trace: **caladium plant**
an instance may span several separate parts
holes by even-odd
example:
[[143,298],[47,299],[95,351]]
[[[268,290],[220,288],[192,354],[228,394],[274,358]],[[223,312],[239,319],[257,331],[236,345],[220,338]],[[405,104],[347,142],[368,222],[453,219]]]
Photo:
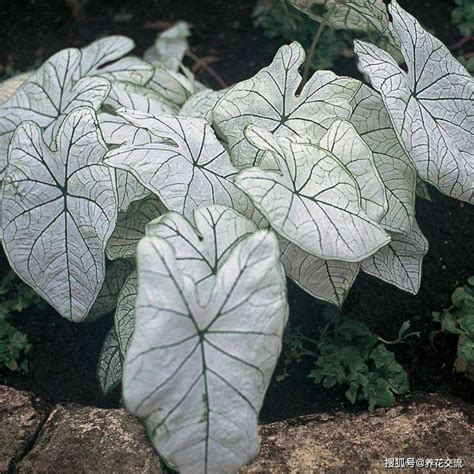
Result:
[[134,43],[125,37],[104,38],[82,49],[68,49],[54,55],[41,68],[0,88],[0,167],[3,246],[13,270],[65,317],[73,321],[89,321],[114,311],[114,324],[105,340],[99,364],[99,380],[106,393],[122,381],[125,406],[143,421],[158,452],[183,472],[235,472],[259,451],[255,423],[280,350],[288,313],[284,273],[311,295],[341,306],[360,270],[414,294],[420,289],[422,261],[429,247],[415,219],[415,189],[420,177],[453,197],[473,202],[473,80],[446,48],[393,1],[387,10],[383,1],[292,0],[294,4],[335,28],[376,30],[402,52],[409,72],[405,72],[388,53],[367,43],[356,43],[359,65],[373,86],[320,70],[307,81],[298,73],[306,55],[298,42],[280,48],[271,64],[249,79],[217,92],[203,87],[182,64],[190,29],[183,23],[160,35],[144,60],[126,56]]
[[[219,207],[196,211],[195,218],[198,234],[182,216],[172,213],[152,224],[138,248],[138,293],[136,307],[136,326],[125,361],[123,390],[127,408],[144,422],[152,440],[166,459],[184,472],[234,472],[258,453],[257,417],[281,347],[281,340],[287,317],[286,288],[283,269],[280,263],[277,239],[271,231],[261,230],[246,236],[254,224],[230,209]],[[174,389],[179,386],[180,394]]]
[[71,112],[60,125],[53,147],[49,147],[42,131],[35,122],[23,122],[15,131],[10,146],[8,173],[4,183],[2,205],[3,245],[12,267],[20,277],[65,317],[74,321],[79,321],[85,318],[97,297],[104,278],[105,264],[105,244],[115,228],[117,209],[117,195],[114,172],[101,161],[107,149],[99,137],[96,119],[93,109],[81,107]]
[[474,139],[474,82],[471,76],[442,43],[422,28],[416,19],[402,9],[395,1],[388,7],[392,17],[390,30],[399,43],[409,72],[404,71],[389,54],[372,45],[357,41],[355,49],[358,56],[361,70],[367,74],[374,88],[381,94],[400,142],[416,166],[421,178],[436,186],[444,193],[468,202],[474,203],[474,161],[473,157]]

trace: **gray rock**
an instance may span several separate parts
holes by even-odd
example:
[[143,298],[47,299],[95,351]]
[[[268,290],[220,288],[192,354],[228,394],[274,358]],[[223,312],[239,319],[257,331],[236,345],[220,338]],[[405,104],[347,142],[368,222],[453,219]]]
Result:
[[145,432],[138,421],[121,409],[101,409],[90,407],[68,406],[57,406],[51,414],[42,429],[34,448],[28,453],[18,466],[18,473],[98,473],[102,474],[117,473],[160,473],[160,462],[146,438]]
[[[259,427],[262,443],[261,453],[255,461],[243,469],[242,473],[289,473],[337,472],[363,473],[384,471],[385,458],[462,459],[465,471],[474,472],[473,456],[474,436],[472,425],[474,418],[474,406],[457,399],[436,395],[420,394],[400,398],[398,407],[379,409],[372,415],[363,410],[353,413],[317,414],[288,420]],[[121,473],[160,474],[160,462],[149,442],[140,423],[121,409],[102,409],[70,405],[56,407],[45,420],[47,411],[28,394],[0,386],[0,472],[41,473],[98,473],[102,474]],[[444,473],[461,471],[444,469]],[[398,469],[397,472],[411,472]]]
[[15,465],[30,448],[33,444],[38,433],[48,414],[49,407],[35,399],[31,394],[0,385],[0,473],[8,472],[14,469]]
[[[348,472],[352,473],[383,472],[386,458],[409,458],[432,459],[437,458],[462,459],[464,467],[467,471],[473,472],[474,465],[473,461],[474,433],[472,423],[474,419],[474,406],[457,399],[435,395],[417,394],[406,398],[402,405],[388,409],[378,409],[372,416],[367,412],[352,414],[343,412],[332,415],[316,415],[302,417],[259,427],[262,443],[260,457],[241,471],[247,473],[269,473]],[[405,472],[397,468],[396,472]],[[450,472],[444,468],[442,472]]]

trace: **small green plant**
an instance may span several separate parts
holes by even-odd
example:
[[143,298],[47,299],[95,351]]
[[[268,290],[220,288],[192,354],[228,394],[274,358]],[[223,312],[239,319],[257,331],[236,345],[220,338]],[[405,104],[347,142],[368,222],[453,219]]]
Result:
[[27,361],[25,357],[31,347],[27,339],[26,335],[12,325],[8,320],[16,313],[20,313],[26,309],[33,306],[44,305],[44,303],[31,288],[20,282],[11,270],[3,278],[0,282],[0,368],[6,368],[12,371],[28,371]]
[[458,29],[462,35],[466,36],[470,36],[474,34],[474,0],[455,0],[456,6],[452,12],[452,22]]
[[[458,372],[463,373],[472,380],[474,380],[474,275],[467,280],[466,286],[457,288],[454,292],[451,299],[453,303],[451,307],[440,312],[433,312],[433,318],[437,323],[441,324],[441,331],[459,335],[459,340],[457,350],[457,357],[454,363],[454,369]],[[434,336],[440,331],[436,331],[432,334]]]
[[392,406],[395,402],[395,395],[407,392],[409,387],[407,374],[403,368],[395,359],[394,354],[387,349],[385,344],[403,343],[407,338],[419,334],[414,332],[408,332],[410,326],[409,322],[404,323],[399,332],[397,339],[393,341],[386,341],[371,332],[365,324],[354,320],[343,318],[334,307],[328,307],[323,313],[328,322],[322,329],[319,339],[313,339],[303,335],[300,328],[288,330],[285,341],[287,348],[284,373],[279,380],[288,375],[287,369],[290,362],[308,356],[316,359],[314,363],[315,367],[308,376],[314,379],[315,383],[322,383],[324,387],[329,388],[339,385],[348,386],[345,395],[353,405],[358,401],[366,401],[371,412],[376,406]]
[[[318,26],[318,25],[306,15],[289,4],[287,0],[259,0],[253,12],[255,26],[263,28],[265,36],[272,38],[278,38],[284,41],[291,41],[295,40],[301,43],[307,52],[309,49]],[[336,58],[348,54],[352,54],[351,49],[352,34],[347,31],[325,29],[319,41],[319,46],[309,59],[311,70],[331,68]]]

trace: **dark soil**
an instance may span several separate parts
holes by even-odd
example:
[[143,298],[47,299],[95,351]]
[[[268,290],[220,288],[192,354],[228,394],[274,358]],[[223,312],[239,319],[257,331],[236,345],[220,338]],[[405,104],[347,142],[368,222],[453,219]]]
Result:
[[[149,0],[92,2],[82,15],[74,17],[62,0],[13,2],[2,0],[0,4],[1,12],[0,27],[2,42],[0,53],[0,76],[35,67],[56,51],[69,46],[82,46],[101,36],[117,33],[125,34],[136,41],[138,55],[152,43],[157,33],[177,20],[186,20],[194,26],[191,47],[194,53],[208,62],[227,84],[248,78],[269,62],[280,45],[279,41],[265,38],[262,31],[253,27],[251,16],[254,1],[203,1]],[[451,292],[474,273],[474,207],[452,200],[432,190],[433,202],[419,200],[418,209],[419,225],[432,246],[424,262],[423,283],[419,294],[415,297],[365,275],[360,275],[344,307],[344,314],[367,323],[373,331],[387,339],[394,339],[403,321],[412,320],[415,329],[422,333],[421,338],[412,340],[410,344],[393,347],[399,361],[408,372],[412,389],[448,393],[470,401],[474,400],[473,383],[451,371],[456,349],[456,336],[440,335],[435,339],[435,349],[429,343],[428,334],[434,327],[431,323],[431,312],[449,306]],[[25,313],[13,322],[28,335],[33,347],[28,356],[30,369],[27,375],[0,372],[0,382],[35,393],[52,402],[72,402],[103,407],[116,405],[120,399],[117,393],[107,398],[101,394],[96,378],[96,367],[102,341],[112,322],[110,317],[90,324],[74,325],[50,311],[43,314]],[[272,421],[303,414],[340,409],[353,409],[344,397],[343,390],[329,391],[313,384],[307,377],[312,361],[304,361],[290,371],[291,376],[281,383],[272,382],[262,413],[262,421]],[[449,23],[451,0],[399,1],[451,47],[460,40]],[[316,332],[320,318],[320,306],[310,297],[291,283],[289,289],[292,324],[303,325],[308,335]],[[349,74],[356,70],[351,60],[338,60],[335,69],[340,74]],[[216,88],[215,80],[204,71],[197,71],[198,79]],[[7,267],[0,254],[0,269]]]

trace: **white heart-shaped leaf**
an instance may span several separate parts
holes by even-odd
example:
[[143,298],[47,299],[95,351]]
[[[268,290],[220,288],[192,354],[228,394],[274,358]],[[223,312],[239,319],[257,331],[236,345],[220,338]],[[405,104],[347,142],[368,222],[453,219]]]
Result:
[[[388,30],[389,20],[386,6],[382,0],[289,0],[289,3],[316,21],[321,22],[326,18],[326,23],[335,29],[350,29],[359,31],[384,32]],[[327,12],[330,12],[330,16],[326,17]]]
[[402,53],[408,66],[408,73],[401,69],[393,58],[382,50],[368,43],[356,42],[356,51],[362,71],[368,75],[374,88],[381,93],[396,132],[407,153],[415,164],[421,177],[435,186],[442,192],[456,198],[474,203],[474,107],[474,80],[443,44],[420,26],[416,19],[400,8],[394,0],[389,8],[393,18],[392,33],[400,41]]
[[235,245],[237,241],[258,230],[256,224],[232,209],[224,206],[215,205],[197,209],[194,213],[194,228],[182,215],[175,213],[168,213],[162,218],[150,223],[147,227],[146,235],[159,237],[168,241],[175,249],[177,261],[181,272],[189,278],[194,280],[199,291],[205,298],[209,298],[213,289],[213,281],[212,277],[220,267],[221,263]]
[[152,195],[142,200],[133,202],[125,212],[119,212],[116,226],[108,242],[106,249],[107,257],[112,260],[122,258],[135,258],[136,248],[139,241],[145,234],[145,228],[148,223],[162,214],[166,212],[166,209],[156,197]]
[[308,253],[285,239],[280,238],[281,257],[281,261],[285,269],[287,276],[292,279],[295,283],[314,297],[334,304],[338,306],[342,305],[359,272],[362,263],[358,263],[330,260],[323,260]]
[[320,146],[326,150],[330,151],[346,168],[356,181],[360,189],[361,197],[361,206],[364,212],[374,221],[379,222],[388,210],[388,205],[383,182],[375,165],[373,153],[368,146],[358,134],[353,126],[348,122],[341,120],[336,120],[331,126],[320,142]]
[[179,117],[157,117],[132,111],[121,112],[122,116],[135,126],[147,128],[157,139],[152,143],[141,145],[123,145],[109,152],[105,160],[109,165],[132,173],[144,186],[157,195],[168,209],[181,213],[191,219],[194,211],[197,207],[213,204],[227,205],[250,216],[254,209],[249,199],[232,183],[237,171],[231,163],[227,153],[216,137],[210,125],[202,119]]
[[412,163],[401,146],[393,127],[383,101],[379,94],[364,84],[354,99],[354,110],[349,120],[372,151],[377,169],[385,186],[388,205],[388,212],[380,219],[380,224],[393,232],[406,234],[411,232],[415,216],[415,193],[417,173]]
[[[273,233],[263,230],[255,233],[237,244],[217,272],[212,296],[206,306],[200,306],[193,280],[184,279],[171,243],[157,237],[145,237],[138,246],[139,289],[136,308],[137,322],[131,345],[127,352],[123,378],[124,398],[128,410],[142,420],[154,445],[163,457],[183,473],[235,472],[258,453],[257,418],[281,348],[281,339],[287,316],[284,273],[280,263],[277,239]],[[177,397],[175,387],[181,387]]]
[[81,53],[76,49],[66,49],[56,54],[48,60],[35,72],[30,75],[14,95],[0,107],[0,181],[4,176],[7,164],[7,152],[13,132],[21,122],[31,120],[40,126],[44,131],[44,137],[49,145],[54,135],[65,116],[74,109],[80,106],[89,106],[97,111],[109,93],[110,85],[106,79],[95,77],[87,77],[77,80],[80,68]]
[[265,171],[259,168],[252,168],[242,171],[236,178],[235,183],[250,196],[255,205],[263,214],[278,233],[308,253],[326,260],[359,261],[374,253],[390,241],[389,237],[379,225],[368,217],[362,209],[362,202],[358,185],[342,163],[328,151],[308,143],[298,143],[294,138],[276,137],[264,130],[247,127],[246,135],[253,145],[263,151],[270,152],[279,164],[280,172]]
[[120,259],[113,262],[106,268],[105,278],[102,287],[96,300],[90,311],[87,320],[95,320],[112,312],[116,308],[117,300],[120,291],[128,277],[131,273],[133,269],[133,264],[129,261]]
[[392,234],[392,238],[390,243],[368,259],[363,262],[362,267],[365,272],[410,293],[415,294],[418,292],[421,282],[422,261],[428,250],[428,242],[421,232],[415,220],[411,233],[407,235],[399,234]]
[[8,174],[4,180],[2,209],[3,245],[12,267],[19,276],[66,318],[79,322],[86,317],[102,286],[105,268],[105,245],[115,226],[117,210],[117,203],[113,170],[101,163],[107,148],[97,133],[98,127],[94,111],[89,108],[77,108],[67,116],[59,130],[54,148],[49,148],[43,137],[41,129],[35,123],[25,122],[16,129],[10,148]]
[[113,389],[119,385],[122,377],[122,358],[119,348],[117,336],[113,328],[112,328],[107,335],[100,353],[98,368],[98,376],[101,388],[104,394],[110,393]]
[[112,82],[122,81],[138,85],[145,85],[152,77],[154,73],[154,68],[146,62],[136,57],[121,58],[134,49],[135,45],[133,40],[124,36],[116,35],[100,39],[81,49],[81,53],[80,76],[98,76],[103,77]]
[[295,135],[304,136],[316,140],[322,137],[336,118],[348,119],[352,110],[350,103],[362,83],[354,79],[339,77],[329,71],[317,71],[308,81],[299,95],[295,95],[301,82],[300,67],[304,61],[305,54],[301,45],[295,42],[288,46],[284,46],[279,49],[272,63],[250,79],[234,85],[219,101],[214,109],[213,114],[215,124],[228,141],[232,160],[239,167],[258,165],[259,159],[258,151],[244,137],[244,126],[251,124],[279,135]]
[[[168,213],[148,224],[146,230],[146,234],[151,237],[159,237],[168,241],[175,249],[178,266],[184,277],[193,280],[199,291],[198,296],[203,300],[202,304],[206,305],[213,291],[215,273],[238,241],[256,231],[257,227],[254,223],[231,208],[216,205],[207,207],[201,207],[194,212],[194,226],[181,215],[176,213]],[[136,272],[130,276],[120,294],[115,319],[115,326],[122,352],[126,353],[135,324],[134,308],[138,285]]]

